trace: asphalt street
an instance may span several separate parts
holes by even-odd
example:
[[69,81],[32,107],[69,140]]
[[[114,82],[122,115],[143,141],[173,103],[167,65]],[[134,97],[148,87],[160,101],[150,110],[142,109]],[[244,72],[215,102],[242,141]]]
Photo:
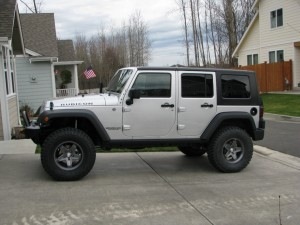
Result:
[[261,141],[255,142],[255,144],[266,147],[273,150],[280,151],[280,152],[295,156],[300,157],[300,124],[299,122],[268,120],[266,120],[266,124],[265,135],[264,139]]

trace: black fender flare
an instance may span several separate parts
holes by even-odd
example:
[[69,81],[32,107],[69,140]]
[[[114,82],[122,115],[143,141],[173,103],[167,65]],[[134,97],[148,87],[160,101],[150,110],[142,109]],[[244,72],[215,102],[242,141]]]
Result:
[[253,138],[253,135],[256,129],[256,126],[253,118],[249,113],[245,112],[223,112],[225,113],[221,113],[217,114],[209,124],[205,130],[202,134],[200,138],[201,142],[206,142],[211,138],[215,131],[216,131],[223,121],[230,120],[247,120],[250,124],[251,135]]
[[84,118],[91,122],[96,130],[98,134],[105,142],[110,141],[110,138],[106,131],[104,127],[96,115],[92,111],[85,109],[72,109],[64,110],[66,109],[62,110],[48,110],[41,113],[37,121],[39,125],[40,124],[45,124],[45,118],[48,117],[47,121],[50,121],[51,119],[64,118]]

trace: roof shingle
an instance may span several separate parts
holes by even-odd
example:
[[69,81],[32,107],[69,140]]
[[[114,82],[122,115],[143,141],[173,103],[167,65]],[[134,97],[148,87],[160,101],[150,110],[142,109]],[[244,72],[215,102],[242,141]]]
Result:
[[0,37],[8,37],[10,40],[12,37],[13,31],[13,27],[15,12],[16,4],[16,0],[0,0]]
[[71,40],[59,40],[57,41],[58,49],[59,61],[74,61],[75,59],[75,54],[74,50],[73,41]]
[[42,55],[43,56],[54,57],[58,57],[58,53],[56,33],[55,26],[54,13],[39,13],[37,14],[20,14],[20,17],[23,34],[24,44],[25,42],[25,48],[29,49]]

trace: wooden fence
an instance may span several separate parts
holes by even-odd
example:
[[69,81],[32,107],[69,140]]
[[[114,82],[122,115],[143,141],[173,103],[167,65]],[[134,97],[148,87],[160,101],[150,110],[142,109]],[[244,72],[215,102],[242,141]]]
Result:
[[[266,62],[262,64],[253,65],[249,66],[245,66],[239,67],[239,69],[246,70],[251,70],[256,72],[257,76],[257,80],[259,87],[260,92],[264,92],[283,91],[289,89],[291,89],[293,82],[292,60],[287,61],[268,64]],[[288,85],[287,86],[286,80],[288,81]]]

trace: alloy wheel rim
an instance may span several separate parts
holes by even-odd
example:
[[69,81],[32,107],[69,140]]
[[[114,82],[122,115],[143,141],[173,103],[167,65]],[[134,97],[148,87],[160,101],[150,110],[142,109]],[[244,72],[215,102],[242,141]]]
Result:
[[232,163],[236,163],[240,161],[243,158],[244,154],[244,148],[243,144],[240,140],[236,138],[234,138],[227,140],[224,144],[222,150],[223,156],[227,162]]
[[54,160],[57,166],[62,169],[68,171],[73,170],[79,167],[81,164],[83,160],[83,151],[81,147],[78,143],[72,141],[68,141],[62,143],[57,146],[55,151],[54,152]]

